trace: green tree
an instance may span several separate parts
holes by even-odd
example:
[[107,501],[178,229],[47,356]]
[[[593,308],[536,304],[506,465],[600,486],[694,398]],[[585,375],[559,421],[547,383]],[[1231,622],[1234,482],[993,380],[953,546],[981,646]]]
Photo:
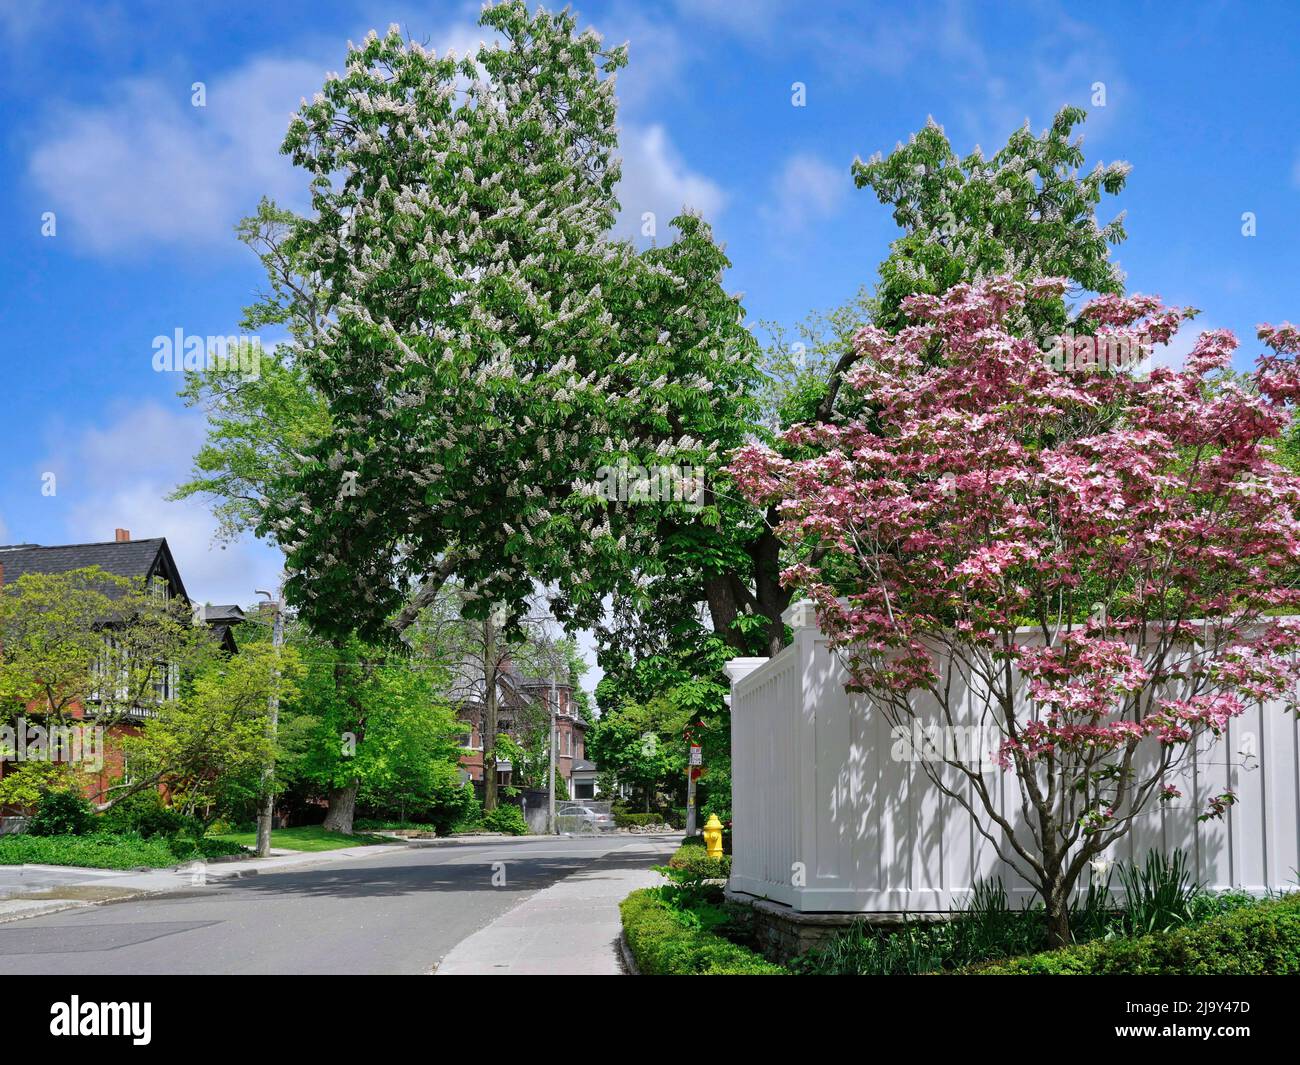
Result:
[[[1022,280],[1050,276],[1069,278],[1074,294],[1123,292],[1123,275],[1110,256],[1110,248],[1126,239],[1123,212],[1103,225],[1096,215],[1103,196],[1120,193],[1132,168],[1126,162],[1098,163],[1085,175],[1081,135],[1071,137],[1086,118],[1085,110],[1068,105],[1059,111],[1049,128],[1035,136],[1027,122],[989,159],[978,148],[959,159],[942,128],[932,120],[887,156],[876,155],[852,165],[855,184],[874,191],[881,203],[892,207],[894,220],[903,231],[880,266],[871,323],[894,333],[905,324],[901,303],[909,294],[941,294],[956,284],[1007,274]],[[1029,302],[1016,325],[1021,333],[1042,339],[1062,332],[1069,325],[1066,305],[1055,298]],[[832,419],[844,374],[857,360],[859,355],[848,344],[833,368],[817,410],[818,421]]]
[[722,454],[744,439],[746,381],[753,377],[753,340],[742,327],[740,306],[718,284],[726,263],[701,219],[682,215],[674,242],[643,254],[607,235],[617,213],[613,74],[626,60],[622,49],[605,50],[566,13],[529,15],[521,2],[488,7],[482,21],[499,36],[470,62],[432,56],[394,33],[368,39],[348,56],[347,77],[327,83],[291,126],[285,148],[312,177],[314,218],[293,227],[294,269],[319,280],[320,297],[300,284],[282,292],[285,320],[302,320],[323,302],[330,314],[321,329],[300,328],[295,359],[329,411],[327,434],[278,486],[280,498],[260,528],[287,546],[294,573],[289,590],[314,624],[375,633],[389,618],[405,629],[452,573],[475,590],[482,613],[500,602],[517,611],[538,579],[560,583],[559,609],[571,620],[598,614],[603,591],[642,564],[653,567],[667,520],[684,535],[699,524],[720,526],[718,507],[673,500],[633,508],[590,491],[601,469],[616,466],[716,469]]
[[264,198],[255,214],[241,221],[236,236],[259,257],[269,286],[244,312],[240,328],[254,334],[268,327],[286,329],[292,342],[256,352],[256,374],[220,364],[187,373],[179,395],[187,405],[203,410],[208,420],[207,438],[194,457],[192,477],[171,492],[172,499],[207,498],[219,522],[218,536],[229,541],[266,523],[271,495],[279,479],[290,473],[308,450],[328,434],[329,412],[323,399],[313,387],[296,353],[298,344],[307,344],[320,332],[327,312],[323,294],[313,289],[301,267],[300,218]]
[[[359,798],[372,803],[386,795],[396,800],[393,804],[413,813],[431,806],[434,795],[444,791],[461,753],[456,741],[461,729],[450,706],[436,694],[442,677],[436,668],[403,650],[369,644],[357,638],[323,638],[295,619],[286,626],[286,645],[303,663],[294,692],[281,703],[280,754],[277,771],[285,781],[329,799],[326,828],[351,834]],[[241,641],[248,646],[265,646],[266,634],[253,626],[241,626]]]
[[646,811],[650,810],[656,792],[661,789],[679,791],[686,770],[686,748],[684,732],[690,718],[671,698],[659,697],[644,703],[628,703],[598,719],[589,736],[588,750],[602,768],[613,770],[619,782],[640,791]]
[[172,803],[191,815],[236,792],[254,798],[260,787],[260,776],[272,746],[267,732],[268,700],[274,695],[283,700],[294,699],[301,668],[294,648],[283,648],[278,654],[267,644],[249,643],[235,655],[217,654],[186,683],[183,697],[164,703],[140,734],[124,736],[122,742],[131,766],[131,780],[122,782],[110,794],[114,801],[165,785]]
[[154,708],[177,696],[181,678],[215,654],[216,644],[205,627],[193,625],[188,601],[166,594],[165,584],[110,574],[95,566],[59,573],[28,573],[0,587],[0,701],[11,715],[36,713],[55,723],[65,723],[82,709],[104,727],[119,721],[138,708]]

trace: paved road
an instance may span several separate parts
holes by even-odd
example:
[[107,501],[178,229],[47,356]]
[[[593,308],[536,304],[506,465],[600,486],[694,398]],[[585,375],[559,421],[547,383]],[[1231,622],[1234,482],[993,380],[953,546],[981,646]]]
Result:
[[635,836],[609,839],[583,839],[410,849],[348,859],[307,869],[263,874],[157,896],[0,924],[0,974],[169,973],[361,974],[428,973],[457,944],[507,911],[523,898],[589,865],[640,867],[655,864]]

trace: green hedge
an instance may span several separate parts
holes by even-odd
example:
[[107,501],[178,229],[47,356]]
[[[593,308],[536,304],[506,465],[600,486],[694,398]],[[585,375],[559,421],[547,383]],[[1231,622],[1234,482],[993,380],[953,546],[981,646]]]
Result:
[[664,900],[659,887],[635,891],[620,904],[624,933],[637,966],[643,975],[786,975],[786,970],[767,961],[754,952],[710,932],[685,927],[675,916]]
[[1171,932],[1126,939],[1102,940],[968,969],[965,973],[975,975],[1271,975],[1300,974],[1300,891]]
[[705,844],[700,840],[690,839],[683,842],[669,859],[668,866],[703,879],[727,879],[730,874],[732,858],[730,854],[723,854],[721,858],[709,858]]

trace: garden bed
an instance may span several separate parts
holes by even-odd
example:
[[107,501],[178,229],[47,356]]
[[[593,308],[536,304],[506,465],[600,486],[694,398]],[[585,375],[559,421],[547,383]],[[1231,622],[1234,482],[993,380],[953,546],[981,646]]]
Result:
[[661,869],[671,883],[634,893],[622,904],[625,938],[635,964],[645,974],[915,975],[953,973],[962,975],[1101,974],[1259,975],[1300,973],[1300,892],[1263,900],[1240,892],[1213,893],[1195,886],[1180,852],[1168,859],[1154,854],[1142,868],[1121,867],[1118,899],[1107,890],[1092,891],[1073,911],[1071,926],[1079,943],[1062,949],[1047,950],[1047,925],[1041,906],[1012,910],[999,882],[979,885],[969,909],[938,920],[901,916],[901,924],[881,925],[863,920],[805,955],[780,966],[759,953],[752,906],[724,899],[718,878],[727,876],[730,858],[710,859],[699,841],[687,840]]
[[1265,900],[1174,931],[1140,937],[1101,940],[976,967],[963,972],[976,975],[1300,975],[1300,892],[1274,899]]

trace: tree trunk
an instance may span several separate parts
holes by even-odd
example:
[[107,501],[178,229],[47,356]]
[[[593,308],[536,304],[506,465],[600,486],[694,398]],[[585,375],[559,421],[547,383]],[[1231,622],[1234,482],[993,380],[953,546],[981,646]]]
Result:
[[497,713],[497,685],[496,634],[491,618],[484,621],[484,682],[483,749],[484,797],[483,808],[485,813],[493,811],[498,804],[496,761]]
[[705,578],[704,587],[705,597],[709,607],[713,629],[723,640],[740,651],[744,650],[741,635],[731,626],[739,615],[740,610],[730,574],[716,577]]
[[[751,572],[742,576],[731,572],[707,578],[704,583],[704,594],[707,601],[714,630],[729,644],[741,653],[748,653],[747,640],[732,625],[742,613],[759,615],[767,621],[763,648],[768,656],[775,656],[785,645],[785,630],[781,615],[790,603],[791,592],[780,585],[780,557],[782,543],[769,529],[765,529],[746,549],[751,561]],[[768,521],[775,521],[777,516],[774,508],[768,515]]]
[[[777,655],[785,645],[785,626],[781,616],[791,601],[791,592],[780,585],[780,553],[783,545],[769,529],[765,529],[751,549],[754,566],[755,591],[759,612],[768,620],[767,645],[766,651],[769,657]],[[771,507],[768,514],[769,523],[775,524],[779,517],[776,508]]]
[[323,829],[352,836],[357,793],[359,788],[359,781],[354,779],[345,786],[330,789],[328,795],[329,807],[323,825]]
[[1046,896],[1046,914],[1048,945],[1050,949],[1068,946],[1072,941],[1070,926],[1070,909],[1068,895],[1058,890],[1054,890]]

